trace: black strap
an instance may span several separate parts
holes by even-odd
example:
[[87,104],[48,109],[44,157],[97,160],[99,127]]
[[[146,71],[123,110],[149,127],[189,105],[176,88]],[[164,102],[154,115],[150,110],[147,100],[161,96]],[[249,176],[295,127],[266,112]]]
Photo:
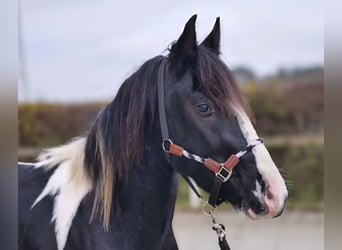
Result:
[[219,245],[221,250],[230,250],[230,248],[228,244],[228,243],[225,238],[221,241],[219,238]]
[[223,183],[221,179],[219,177],[215,177],[214,183],[213,183],[210,194],[208,202],[211,206],[216,207],[218,202],[219,194]]
[[230,250],[230,247],[227,241],[225,235],[221,240],[220,236],[218,239],[218,243],[220,247],[221,250]]
[[[169,139],[169,135],[167,122],[165,110],[164,85],[165,71],[167,59],[164,57],[161,61],[158,69],[157,82],[158,101],[159,115],[160,124],[162,137],[162,141],[167,140]],[[169,153],[165,153],[167,161],[170,162],[170,155]]]
[[[158,102],[159,116],[161,131],[162,137],[162,141],[168,140],[169,139],[169,135],[167,122],[165,110],[165,101],[164,84],[165,78],[166,58],[163,58],[160,63],[158,70],[157,86],[158,96]],[[203,198],[190,180],[187,176],[181,173],[180,172],[181,175],[199,199],[203,199]],[[171,162],[171,157],[169,153],[165,152],[166,158],[169,163]]]

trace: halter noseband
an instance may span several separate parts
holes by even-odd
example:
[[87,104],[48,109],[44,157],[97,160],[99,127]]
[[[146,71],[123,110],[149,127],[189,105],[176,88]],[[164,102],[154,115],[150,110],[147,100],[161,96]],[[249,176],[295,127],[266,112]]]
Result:
[[[249,152],[256,146],[264,142],[262,138],[258,138],[252,141],[243,149],[237,153],[231,155],[224,163],[220,163],[211,158],[202,157],[192,153],[184,149],[183,147],[172,142],[169,135],[165,109],[164,89],[165,73],[167,59],[163,58],[158,69],[158,81],[157,85],[158,91],[158,103],[160,124],[161,128],[162,140],[162,147],[166,154],[166,158],[170,164],[171,159],[170,154],[182,157],[182,156],[200,163],[215,173],[215,178],[214,183],[211,190],[208,202],[211,206],[216,207],[219,202],[219,195],[221,188],[222,184],[228,181],[232,174],[233,170],[243,156]],[[181,174],[199,198],[203,199],[202,197],[192,184],[188,177],[182,174]]]
[[178,145],[173,143],[170,139],[164,140],[162,143],[162,147],[165,152],[175,155],[179,156],[183,156],[191,160],[197,161],[202,164],[213,172],[214,172],[217,177],[223,182],[228,181],[231,175],[234,168],[239,162],[241,157],[252,150],[256,146],[261,143],[263,143],[263,139],[259,138],[254,140],[250,143],[242,150],[235,154],[232,154],[225,162],[221,163],[216,161],[211,158],[205,158],[189,152],[182,147]]

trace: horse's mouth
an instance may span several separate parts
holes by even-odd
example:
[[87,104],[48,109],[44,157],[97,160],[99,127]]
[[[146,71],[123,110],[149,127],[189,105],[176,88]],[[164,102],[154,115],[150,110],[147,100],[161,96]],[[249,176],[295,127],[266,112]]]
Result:
[[266,215],[267,215],[269,211],[266,205],[267,204],[262,203],[259,201],[254,201],[247,204],[246,202],[242,202],[242,203],[240,206],[240,211],[243,211],[247,217],[253,220],[257,220],[261,219]]
[[245,213],[250,219],[255,220],[261,219],[261,216],[257,215],[250,207]]

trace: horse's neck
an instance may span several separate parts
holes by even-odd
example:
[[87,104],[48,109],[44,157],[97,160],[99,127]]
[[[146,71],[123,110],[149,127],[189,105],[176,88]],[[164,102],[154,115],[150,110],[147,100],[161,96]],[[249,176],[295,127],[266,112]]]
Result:
[[93,224],[92,234],[96,235],[96,239],[93,249],[108,249],[103,247],[104,245],[115,249],[160,249],[170,237],[171,228],[178,184],[176,172],[167,165],[165,159],[151,147],[146,146],[145,149],[144,159],[141,164],[132,168],[129,172],[127,179],[121,180],[115,188],[113,193],[112,212],[109,230],[109,234],[101,234],[101,223]]
[[[175,170],[170,167],[166,162],[163,153],[153,147],[146,146],[142,164],[134,167],[130,170],[127,180],[122,180],[113,193],[112,220],[111,224],[114,228],[118,221],[123,221],[126,225],[130,224],[137,231],[125,233],[141,235],[140,237],[152,237],[152,235],[144,235],[149,232],[154,232],[153,236],[160,240],[165,239],[171,227],[178,186],[178,177]],[[139,232],[139,227],[143,231]]]
[[[177,176],[175,170],[171,168],[161,156],[160,152],[158,152],[152,147],[146,146],[145,149],[144,158],[141,164],[132,168],[126,180],[121,181],[116,192],[114,192],[113,202],[119,202],[114,205],[125,207],[126,209],[137,208],[140,210],[146,209],[147,210],[152,209],[154,214],[156,213],[156,209],[160,208],[166,205],[170,205],[174,206],[175,198],[177,190]],[[169,203],[173,201],[173,205]]]

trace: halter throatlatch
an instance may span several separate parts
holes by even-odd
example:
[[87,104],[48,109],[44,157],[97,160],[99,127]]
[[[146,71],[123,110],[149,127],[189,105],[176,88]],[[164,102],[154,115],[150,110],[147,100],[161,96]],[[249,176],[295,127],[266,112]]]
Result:
[[[262,138],[258,138],[252,141],[243,149],[235,154],[232,154],[224,163],[220,163],[211,158],[199,156],[186,150],[181,146],[173,143],[170,138],[168,128],[165,110],[164,89],[164,77],[167,59],[163,58],[158,69],[157,83],[159,116],[162,138],[162,147],[166,155],[167,160],[171,165],[171,154],[181,157],[184,157],[202,164],[213,172],[215,173],[215,178],[213,183],[208,201],[205,201],[201,195],[191,182],[188,176],[180,173],[193,191],[202,202],[203,204],[202,209],[204,213],[212,218],[212,222],[213,224],[212,229],[217,233],[219,246],[220,246],[221,250],[231,250],[226,240],[225,227],[221,224],[216,223],[215,213],[218,204],[222,202],[219,198],[219,194],[223,183],[227,182],[231,177],[233,170],[240,161],[240,158],[252,150],[256,146],[264,142]],[[206,209],[208,204],[214,209]]]

